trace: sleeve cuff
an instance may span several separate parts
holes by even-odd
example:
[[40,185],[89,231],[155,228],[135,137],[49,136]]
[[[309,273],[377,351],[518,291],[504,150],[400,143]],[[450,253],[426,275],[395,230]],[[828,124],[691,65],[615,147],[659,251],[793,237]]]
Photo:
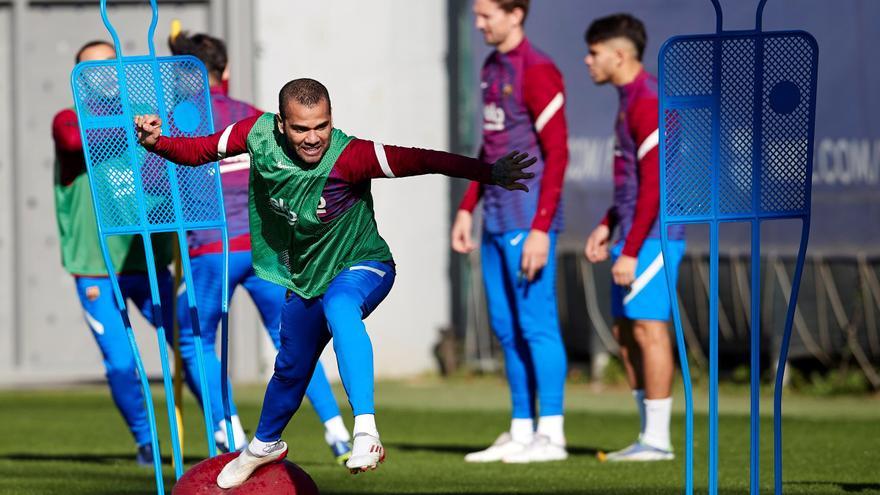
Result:
[[157,139],[156,143],[152,149],[147,150],[156,154],[160,154],[165,151],[167,151],[167,146],[165,146],[167,143],[167,139],[165,139],[165,136],[160,135]]
[[635,242],[627,241],[624,244],[622,251],[622,255],[630,257],[637,258],[641,247],[641,242],[637,245]]
[[552,217],[539,216],[534,219],[531,225],[531,229],[541,231],[546,233],[550,231],[552,224]]

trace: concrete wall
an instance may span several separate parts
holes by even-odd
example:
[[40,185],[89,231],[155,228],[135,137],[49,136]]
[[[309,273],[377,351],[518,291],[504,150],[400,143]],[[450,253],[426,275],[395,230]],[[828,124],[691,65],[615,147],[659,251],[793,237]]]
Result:
[[[330,90],[334,113],[334,125],[356,136],[391,144],[444,149],[448,142],[448,78],[446,68],[446,2],[441,0],[333,0],[318,2],[282,0],[255,1],[257,100],[261,107],[275,111],[279,87],[291,79],[310,76],[324,83]],[[381,376],[400,376],[434,368],[430,353],[439,328],[449,322],[448,178],[431,177],[373,181],[377,220],[382,235],[389,242],[398,266],[398,277],[389,297],[366,323],[374,345],[376,372]],[[325,352],[328,372],[336,374],[332,356]]]

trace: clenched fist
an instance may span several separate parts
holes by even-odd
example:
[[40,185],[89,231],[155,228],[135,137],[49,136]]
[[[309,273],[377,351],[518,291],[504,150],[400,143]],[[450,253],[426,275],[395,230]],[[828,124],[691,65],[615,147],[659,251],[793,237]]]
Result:
[[139,115],[135,117],[135,126],[138,141],[142,146],[148,150],[152,150],[155,146],[161,134],[161,128],[162,122],[158,115]]

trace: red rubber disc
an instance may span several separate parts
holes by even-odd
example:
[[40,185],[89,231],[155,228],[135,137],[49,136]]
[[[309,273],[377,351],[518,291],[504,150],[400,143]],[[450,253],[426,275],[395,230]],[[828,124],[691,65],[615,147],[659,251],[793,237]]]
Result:
[[217,486],[216,479],[223,467],[239,455],[238,453],[227,453],[203,461],[190,468],[177,482],[172,489],[172,495],[262,495],[266,494],[279,495],[317,495],[319,492],[316,484],[304,470],[289,461],[276,462],[263,466],[256,470],[248,480],[240,486],[225,490]]

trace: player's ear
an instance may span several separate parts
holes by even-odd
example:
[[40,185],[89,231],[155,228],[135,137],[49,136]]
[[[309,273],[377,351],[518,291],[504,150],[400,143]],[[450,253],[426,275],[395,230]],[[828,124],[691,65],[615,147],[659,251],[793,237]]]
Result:
[[525,14],[524,10],[518,7],[513,9],[511,13],[514,17],[515,23],[519,26],[523,26],[524,22]]
[[280,114],[275,114],[275,120],[276,126],[278,130],[281,134],[284,134],[283,123],[283,122],[282,118]]
[[621,42],[617,48],[616,46],[616,53],[621,63],[628,59],[638,60],[638,52],[636,47],[634,43],[628,39],[621,39]]
[[623,47],[619,46],[614,48],[613,52],[616,58],[616,66],[619,66],[623,64],[627,57],[627,49]]

